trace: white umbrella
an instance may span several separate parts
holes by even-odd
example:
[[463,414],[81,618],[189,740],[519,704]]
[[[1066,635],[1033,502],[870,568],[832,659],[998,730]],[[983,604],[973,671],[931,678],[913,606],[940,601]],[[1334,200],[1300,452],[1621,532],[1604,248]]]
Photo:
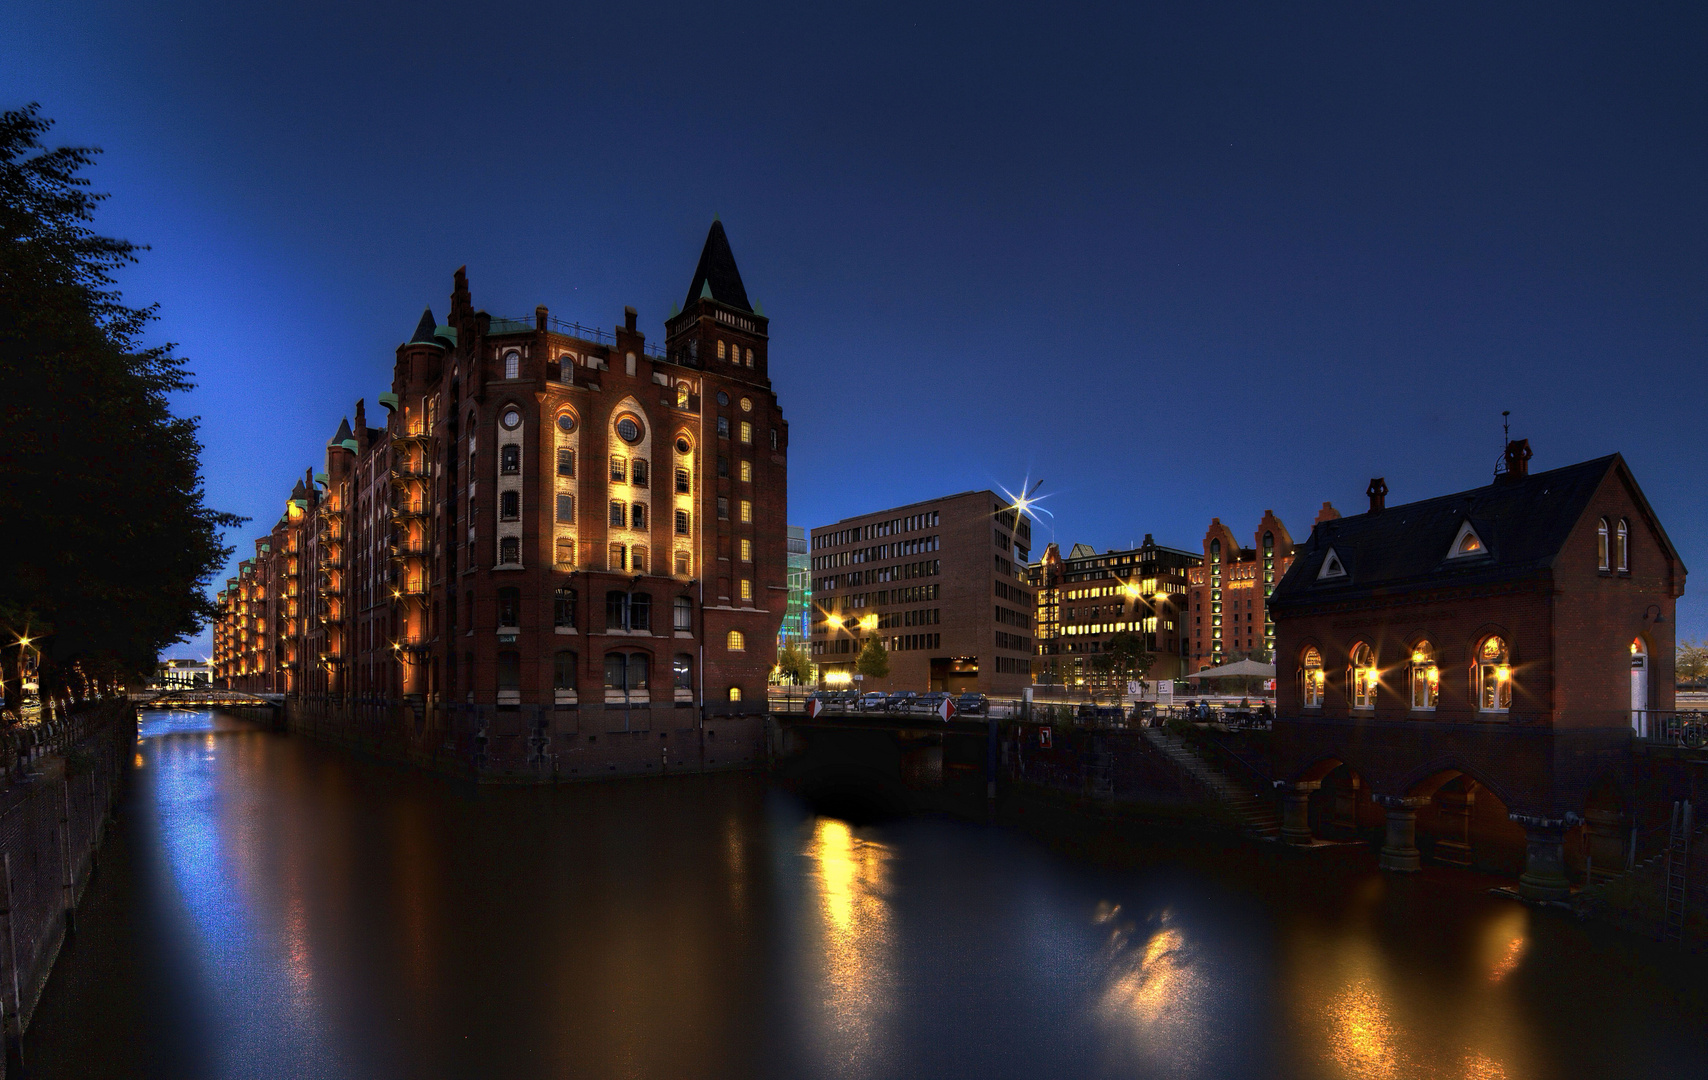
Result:
[[1185,676],[1190,681],[1204,678],[1233,677],[1243,676],[1248,677],[1275,678],[1275,667],[1269,664],[1265,664],[1250,660],[1241,660],[1222,666],[1204,670]]

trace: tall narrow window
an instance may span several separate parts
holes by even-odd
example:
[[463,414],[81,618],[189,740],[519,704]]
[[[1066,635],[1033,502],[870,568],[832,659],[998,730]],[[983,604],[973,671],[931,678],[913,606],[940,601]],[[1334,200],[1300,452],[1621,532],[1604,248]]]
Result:
[[745,444],[751,444],[753,431],[751,422],[743,421],[739,425],[739,441]]
[[575,453],[573,449],[564,448],[557,451],[557,474],[560,476],[573,478],[575,474]]
[[730,435],[729,422],[728,417],[719,416],[716,421],[716,429],[718,437],[727,439]]
[[753,349],[749,348],[745,350],[745,363],[747,367],[752,368],[754,365],[754,353]]
[[629,627],[634,630],[650,632],[650,606],[651,598],[650,594],[642,592],[631,593],[629,600]]
[[633,545],[630,551],[630,569],[637,573],[646,573],[648,568],[648,548],[643,545]]
[[1629,538],[1629,529],[1628,522],[1622,518],[1617,525],[1615,549],[1616,567],[1618,571],[1625,572],[1629,570],[1628,546]]
[[1439,685],[1439,673],[1432,644],[1422,640],[1413,647],[1410,660],[1410,686],[1411,708],[1415,711],[1433,711],[1436,707]]
[[614,500],[609,503],[609,524],[614,527],[626,527],[626,504],[620,501]]
[[753,557],[752,544],[751,540],[744,538],[740,540],[740,557],[742,562],[749,562],[753,561]]
[[574,496],[569,494],[559,494],[556,498],[556,520],[561,523],[572,524],[575,518],[574,509]]
[[519,539],[515,537],[505,537],[500,540],[499,563],[504,564],[520,564],[519,549]]
[[743,482],[752,482],[752,467],[750,461],[744,460],[740,462],[739,475],[739,479]]
[[627,476],[627,461],[625,457],[613,455],[610,459],[610,478],[612,482],[626,482]]
[[1367,644],[1359,643],[1351,650],[1348,683],[1352,691],[1351,707],[1355,709],[1371,709],[1375,707],[1379,677],[1373,649]]
[[1601,518],[1598,523],[1597,536],[1598,565],[1600,570],[1610,570],[1610,564],[1609,521],[1605,518]]
[[502,698],[506,694],[516,694],[520,688],[520,653],[513,650],[504,650],[497,653],[497,688]]
[[673,630],[677,631],[688,632],[692,630],[692,602],[690,598],[685,596],[678,596],[673,599]]
[[510,350],[505,353],[503,358],[505,379],[515,379],[519,377],[519,367],[520,353],[516,350]]
[[726,359],[726,351],[727,345],[725,341],[719,340],[717,343],[717,357],[720,361]]
[[729,517],[729,505],[728,498],[720,495],[717,499],[717,517],[721,520],[727,520]]
[[691,573],[690,553],[684,550],[677,550],[675,554],[674,574],[685,577]]
[[500,494],[500,520],[511,521],[519,520],[519,493],[514,491],[505,491]]
[[607,570],[620,571],[626,569],[626,549],[625,545],[617,543],[608,544],[608,555]]
[[692,670],[693,660],[691,654],[677,653],[673,658],[672,665],[673,683],[675,690],[686,691],[692,691]]
[[647,504],[636,501],[630,508],[630,527],[637,530],[643,530],[647,528]]
[[644,487],[648,486],[650,472],[648,459],[637,458],[633,460],[631,467],[631,481],[635,486]]
[[554,690],[572,690],[576,688],[577,654],[573,651],[561,650],[554,653]]
[[515,444],[504,444],[500,451],[501,473],[505,475],[515,475],[520,473],[520,447]]
[[684,510],[676,510],[674,514],[674,531],[676,535],[689,536],[691,531],[690,527],[691,521],[689,512]]
[[565,587],[554,590],[554,628],[574,629],[576,625],[577,592],[573,589]]
[[555,564],[561,570],[573,569],[576,565],[575,550],[575,541],[567,537],[562,537],[556,540],[555,549]]
[[752,504],[751,500],[741,500],[739,504],[740,510],[740,514],[739,521],[746,523],[751,523],[753,519]]
[[1512,671],[1508,649],[1503,639],[1492,635],[1479,644],[1473,673],[1480,712],[1491,713],[1504,713],[1510,708],[1511,698]]
[[520,601],[520,589],[512,587],[497,589],[498,603],[498,622],[500,626],[513,627],[520,625],[519,611]]
[[751,579],[744,578],[740,580],[740,588],[739,592],[740,598],[744,601],[751,601],[753,596]]
[[679,468],[675,470],[675,492],[683,494],[687,494],[691,493],[691,478],[688,470]]

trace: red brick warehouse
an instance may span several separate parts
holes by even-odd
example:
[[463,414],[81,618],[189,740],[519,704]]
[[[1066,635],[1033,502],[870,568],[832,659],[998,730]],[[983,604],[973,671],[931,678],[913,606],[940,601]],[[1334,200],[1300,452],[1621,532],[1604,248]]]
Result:
[[[278,560],[280,572],[245,571],[223,594],[221,677],[233,687],[280,688],[322,708],[342,703],[372,712],[377,722],[440,729],[470,755],[523,759],[537,769],[573,750],[583,758],[601,735],[692,730],[707,713],[722,718],[760,714],[787,595],[786,470],[788,431],[768,376],[768,321],[750,302],[721,223],[713,223],[681,311],[668,319],[664,349],[648,346],[632,307],[613,334],[556,321],[540,306],[530,320],[499,319],[474,308],[464,271],[458,270],[445,324],[425,312],[412,338],[398,348],[384,427],[368,428],[363,404],[328,445],[326,469],[300,487],[257,560]],[[254,595],[264,578],[273,640],[258,646]],[[289,618],[271,616],[277,599],[288,599]]]

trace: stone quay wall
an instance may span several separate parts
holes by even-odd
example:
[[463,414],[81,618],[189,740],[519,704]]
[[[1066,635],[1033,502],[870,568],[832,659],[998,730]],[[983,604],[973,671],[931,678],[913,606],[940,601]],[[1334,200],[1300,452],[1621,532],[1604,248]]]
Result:
[[0,1007],[9,1064],[16,1064],[17,1050],[67,933],[74,929],[74,909],[89,880],[115,804],[123,790],[137,736],[137,713],[124,699],[104,699],[74,707],[68,716],[0,732]]
[[723,705],[696,707],[597,705],[557,708],[525,704],[511,707],[293,697],[286,700],[282,724],[289,731],[361,753],[483,783],[554,783],[614,777],[742,770],[760,767],[767,761],[765,716],[761,713],[740,714]]
[[[1103,811],[1192,828],[1237,831],[1240,824],[1199,779],[1189,774],[1135,729],[1086,728],[1018,722],[1005,726],[1001,747],[1003,772],[1009,784],[1037,792],[1095,804]],[[1042,733],[1050,731],[1047,747]]]

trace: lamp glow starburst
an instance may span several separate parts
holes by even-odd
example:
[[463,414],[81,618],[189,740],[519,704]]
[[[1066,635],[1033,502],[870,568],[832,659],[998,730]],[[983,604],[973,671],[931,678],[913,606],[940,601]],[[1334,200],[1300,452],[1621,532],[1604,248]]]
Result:
[[1020,486],[1018,494],[998,485],[1003,494],[1009,500],[1009,508],[1015,509],[1021,516],[1028,516],[1035,520],[1040,520],[1038,514],[1050,515],[1050,511],[1040,506],[1041,500],[1050,496],[1037,496],[1036,493],[1043,483],[1042,479],[1033,485],[1028,475]]

